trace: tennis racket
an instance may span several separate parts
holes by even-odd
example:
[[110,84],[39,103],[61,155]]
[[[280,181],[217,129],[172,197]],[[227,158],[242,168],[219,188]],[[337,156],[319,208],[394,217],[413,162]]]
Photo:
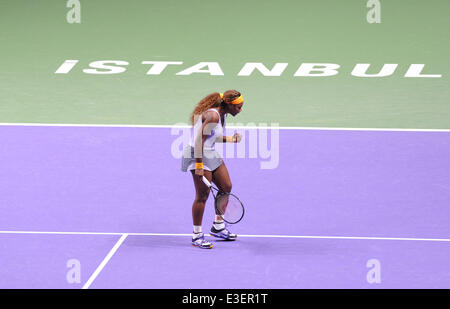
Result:
[[242,203],[236,195],[229,193],[221,192],[210,183],[204,175],[202,179],[206,186],[210,188],[212,193],[214,197],[215,210],[217,215],[221,216],[226,223],[231,224],[235,224],[241,221],[244,216],[245,211],[244,207]]

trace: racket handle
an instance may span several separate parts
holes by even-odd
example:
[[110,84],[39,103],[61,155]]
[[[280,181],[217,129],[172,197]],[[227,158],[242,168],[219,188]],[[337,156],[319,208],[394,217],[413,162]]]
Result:
[[202,176],[202,180],[205,184],[206,186],[210,188],[212,186],[210,182],[209,182],[205,176]]

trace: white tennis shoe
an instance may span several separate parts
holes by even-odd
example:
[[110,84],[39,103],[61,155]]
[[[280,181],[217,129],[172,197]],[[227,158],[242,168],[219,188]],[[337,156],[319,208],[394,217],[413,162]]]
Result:
[[192,241],[192,245],[203,249],[209,249],[213,248],[213,247],[212,243],[206,240],[203,233],[199,233],[199,235],[198,236],[194,238],[193,236]]
[[215,226],[213,226],[210,231],[210,235],[212,236],[226,240],[232,241],[236,240],[237,236],[237,235],[230,232],[229,232],[227,228],[225,228],[218,230],[213,227]]

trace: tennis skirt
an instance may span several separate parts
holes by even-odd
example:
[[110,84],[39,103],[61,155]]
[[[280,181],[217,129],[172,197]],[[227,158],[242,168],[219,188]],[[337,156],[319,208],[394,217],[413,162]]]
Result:
[[[223,162],[223,160],[217,151],[213,149],[204,149],[203,154],[203,169],[209,171],[213,171],[217,169]],[[187,145],[183,150],[182,164],[181,171],[186,172],[191,170],[195,170],[195,166],[194,147]]]

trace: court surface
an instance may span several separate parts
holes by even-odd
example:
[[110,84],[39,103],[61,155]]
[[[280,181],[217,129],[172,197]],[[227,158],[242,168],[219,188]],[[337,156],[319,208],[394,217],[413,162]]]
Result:
[[[81,2],[81,23],[68,23],[65,1],[5,1],[0,4],[0,37],[2,44],[0,84],[0,288],[227,288],[448,288],[450,284],[450,210],[450,100],[448,72],[448,1],[381,2],[382,23],[368,24],[366,1],[346,1],[345,6],[334,1],[185,1],[99,1]],[[232,179],[233,190],[247,206],[243,222],[229,228],[240,236],[236,242],[213,241],[214,250],[201,250],[190,245],[192,228],[191,209],[194,193],[191,174],[182,173],[180,154],[193,107],[207,93],[237,88],[245,98],[243,113],[228,119],[227,136],[239,131],[245,137],[241,145],[219,145]],[[338,63],[338,74],[331,76],[294,76],[302,63]],[[259,62],[271,70],[277,62],[289,64],[279,76],[266,76],[256,69],[250,76],[238,75],[246,63]],[[357,63],[371,63],[369,74],[376,74],[384,64],[399,64],[393,74],[385,77],[358,77],[351,74]],[[124,61],[124,72],[113,74],[89,74],[93,62],[102,60]],[[177,74],[201,62],[217,62],[224,75],[199,72],[188,75]],[[147,74],[151,66],[143,61],[179,61],[158,74]],[[211,199],[204,214],[203,230],[208,232],[214,216]],[[424,64],[421,74],[435,77],[404,77],[412,64]],[[66,60],[78,61],[68,73],[57,73]],[[220,20],[238,10],[238,19],[225,25]]]

